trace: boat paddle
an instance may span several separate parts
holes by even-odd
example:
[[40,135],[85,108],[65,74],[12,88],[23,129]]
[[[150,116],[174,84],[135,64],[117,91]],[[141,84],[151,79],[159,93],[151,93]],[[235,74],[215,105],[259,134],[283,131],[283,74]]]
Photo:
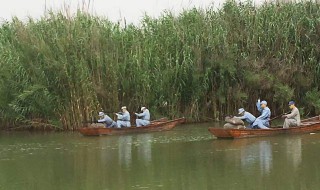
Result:
[[284,113],[280,115],[274,117],[269,120],[270,123],[271,121],[276,119],[284,115],[291,113],[291,111]]
[[269,124],[271,128],[277,128],[277,126],[275,127],[271,127],[271,121],[272,121],[279,118],[284,115],[291,113],[291,111],[284,113],[274,117],[269,120]]

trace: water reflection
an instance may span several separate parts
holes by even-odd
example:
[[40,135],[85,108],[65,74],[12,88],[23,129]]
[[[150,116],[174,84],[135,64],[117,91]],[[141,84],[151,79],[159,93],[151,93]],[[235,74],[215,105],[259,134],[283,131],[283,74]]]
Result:
[[289,137],[285,137],[273,138],[263,138],[241,139],[233,140],[229,141],[214,141],[213,145],[218,152],[224,152],[226,157],[228,161],[232,162],[234,160],[240,160],[240,166],[242,170],[246,173],[259,170],[261,174],[266,175],[271,173],[276,167],[274,164],[278,165],[280,163],[274,163],[276,159],[281,159],[285,160],[285,165],[291,165],[294,170],[298,170],[302,162],[302,147],[301,136],[293,137]]
[[260,167],[260,171],[265,174],[271,173],[270,172],[270,167],[271,169],[273,159],[272,154],[272,148],[270,143],[271,142],[262,140],[262,141],[253,142],[253,143],[246,146],[242,147],[240,151],[241,157],[241,164],[243,169],[246,169],[251,166],[258,162]]
[[[201,189],[229,189],[246,190],[251,188],[280,190],[285,189],[319,189],[320,181],[319,174],[320,163],[317,158],[317,151],[320,147],[320,135],[312,135],[282,136],[232,140],[213,140],[208,138],[207,126],[203,125],[174,130],[168,132],[96,137],[84,137],[77,134],[68,135],[62,134],[36,135],[26,138],[19,136],[5,136],[0,139],[0,189],[45,189],[49,190],[62,189],[111,189],[182,189],[186,190]],[[206,140],[198,137],[206,137]],[[190,136],[197,140],[192,140]]]
[[131,165],[132,159],[132,136],[128,135],[122,135],[124,136],[119,136],[118,141],[119,139],[118,146],[119,164],[128,167]]
[[149,165],[152,160],[151,144],[152,142],[152,134],[139,134],[141,135],[137,135],[138,148],[138,156],[139,160],[143,161],[147,166],[148,163]]
[[118,144],[118,150],[119,164],[124,166],[128,168],[131,165],[133,157],[137,158],[140,161],[146,165],[150,163],[152,160],[152,142],[153,137],[152,134],[146,134],[139,134],[134,136],[128,135],[119,136],[117,144]]
[[301,142],[301,138],[299,137],[295,138],[286,138],[285,141],[286,150],[287,160],[291,160],[295,170],[297,170],[298,169],[300,164],[302,160],[302,155]]
[[272,151],[271,146],[269,141],[260,141],[259,146],[259,150],[260,150],[259,154],[260,168],[262,172],[266,173],[270,173],[270,168],[272,164],[273,159],[272,158]]

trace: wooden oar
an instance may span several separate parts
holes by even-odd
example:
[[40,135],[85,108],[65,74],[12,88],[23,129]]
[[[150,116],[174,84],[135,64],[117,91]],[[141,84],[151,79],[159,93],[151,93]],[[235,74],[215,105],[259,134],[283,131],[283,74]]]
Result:
[[271,121],[276,119],[282,116],[290,113],[292,111],[289,111],[289,112],[281,114],[281,115],[276,116],[273,118],[268,121],[271,122]]
[[270,128],[277,128],[277,125],[276,127],[272,127],[271,125],[271,121],[276,119],[282,116],[290,113],[291,111],[284,113],[280,115],[276,116],[273,118],[269,120],[269,124]]

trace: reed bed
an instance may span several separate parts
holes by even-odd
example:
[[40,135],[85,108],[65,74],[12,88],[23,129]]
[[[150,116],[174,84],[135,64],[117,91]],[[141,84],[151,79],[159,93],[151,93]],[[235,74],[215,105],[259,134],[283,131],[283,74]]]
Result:
[[30,19],[25,23],[16,18],[9,22],[3,23],[0,28],[0,127],[12,127],[17,125],[38,126],[52,126],[63,129],[76,129],[82,126],[82,122],[95,119],[98,111],[102,109],[108,112],[117,112],[120,106],[126,105],[131,112],[139,111],[140,106],[147,106],[154,116],[185,117],[195,121],[210,119],[218,120],[229,114],[234,114],[240,106],[257,115],[255,104],[256,98],[267,99],[274,116],[288,110],[287,101],[294,99],[304,115],[320,114],[320,94],[319,90],[320,70],[320,38],[320,7],[318,3],[312,2],[284,3],[267,3],[257,8],[249,3],[238,4],[229,0],[219,11],[212,8],[186,10],[176,16],[170,12],[164,12],[160,18],[151,18],[146,15],[139,26],[131,25],[122,26],[118,23],[112,23],[107,19],[91,15],[81,11],[74,15],[49,12],[39,20]]

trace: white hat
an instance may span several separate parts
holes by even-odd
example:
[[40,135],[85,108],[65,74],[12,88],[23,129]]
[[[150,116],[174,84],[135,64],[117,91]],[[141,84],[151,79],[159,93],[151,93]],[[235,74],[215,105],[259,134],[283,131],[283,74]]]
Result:
[[104,112],[99,112],[99,116],[104,116]]
[[121,109],[122,110],[123,109],[127,109],[127,107],[126,106],[122,106]]
[[145,107],[141,107],[141,111],[142,111],[147,108]]
[[244,112],[245,111],[244,108],[241,108],[238,110],[238,114],[240,114]]

